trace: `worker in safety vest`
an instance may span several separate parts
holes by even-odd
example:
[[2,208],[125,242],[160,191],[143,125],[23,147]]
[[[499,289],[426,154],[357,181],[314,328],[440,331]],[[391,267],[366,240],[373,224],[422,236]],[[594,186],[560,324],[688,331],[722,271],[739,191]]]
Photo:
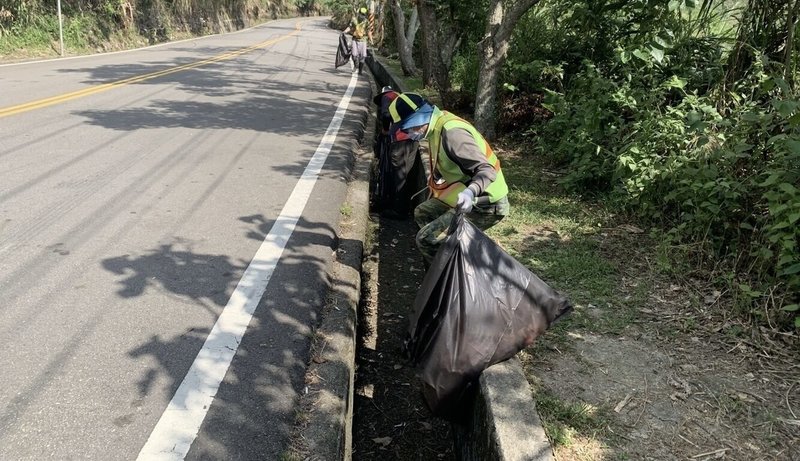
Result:
[[498,159],[485,139],[472,125],[453,114],[439,109],[417,94],[403,93],[394,99],[389,108],[393,123],[391,131],[396,131],[416,140],[428,140],[431,175],[428,179],[428,187],[432,197],[415,208],[414,217],[420,229],[416,236],[416,243],[427,263],[432,261],[440,245],[447,236],[447,231],[457,211],[462,212],[478,227],[485,230],[497,223],[509,213],[508,188]]
[[[351,50],[353,62],[360,75],[363,71],[363,67],[364,61],[367,55],[367,45],[366,40],[369,33],[368,22],[368,10],[365,6],[358,9],[356,16],[352,18],[349,26],[344,31],[345,34],[352,33],[352,39]],[[370,43],[373,37],[369,36]]]

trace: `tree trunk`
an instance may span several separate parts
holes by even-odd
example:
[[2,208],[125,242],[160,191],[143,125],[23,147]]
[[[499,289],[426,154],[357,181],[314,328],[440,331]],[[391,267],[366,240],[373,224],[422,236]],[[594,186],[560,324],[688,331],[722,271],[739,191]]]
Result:
[[419,0],[417,7],[418,8],[423,42],[423,82],[425,86],[434,86],[442,96],[450,89],[450,71],[453,56],[461,40],[463,32],[453,28],[451,24],[442,22],[437,17],[435,0]]
[[415,4],[412,8],[408,26],[406,30],[406,41],[411,49],[413,55],[413,47],[420,24],[417,6]]
[[[416,30],[414,31],[410,41],[406,30],[405,17],[400,4],[400,0],[391,0],[391,5],[395,26],[396,37],[398,44],[399,55],[403,71],[406,76],[414,76],[417,72],[416,65],[413,58],[413,40]],[[413,23],[418,22],[416,14],[416,8],[414,8],[411,18],[409,22],[408,31],[413,28],[415,29],[419,26]]]
[[481,59],[475,109],[475,127],[488,139],[493,139],[496,133],[497,101],[497,87],[498,79],[508,51],[513,30],[522,15],[539,2],[539,0],[491,0],[485,35],[479,46]]
[[794,42],[795,30],[797,26],[798,11],[800,11],[800,0],[795,0],[794,6],[790,8],[787,24],[788,31],[784,49],[784,75],[786,80],[791,82],[794,76],[793,67]]
[[423,85],[426,87],[435,85],[435,77],[436,63],[435,56],[437,40],[437,31],[435,11],[433,7],[427,4],[426,0],[420,0],[417,5],[418,10],[422,36],[422,71]]

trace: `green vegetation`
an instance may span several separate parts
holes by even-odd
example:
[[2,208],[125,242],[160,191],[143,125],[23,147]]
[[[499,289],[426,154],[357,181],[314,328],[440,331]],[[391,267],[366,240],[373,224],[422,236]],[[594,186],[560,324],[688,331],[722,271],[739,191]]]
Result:
[[608,437],[607,427],[610,419],[607,414],[607,410],[600,409],[583,403],[568,403],[545,391],[540,391],[537,396],[537,409],[545,421],[545,428],[554,445],[568,446],[574,443],[576,438],[581,437],[593,439],[602,434],[603,439]]
[[[680,276],[715,282],[736,314],[758,325],[786,331],[800,328],[800,100],[798,93],[798,0],[635,0],[622,2],[611,0],[486,0],[479,2],[439,2],[419,9],[420,22],[411,21],[414,2],[376,2],[382,49],[388,54],[398,51],[390,7],[397,3],[408,18],[406,26],[423,26],[411,45],[423,75],[409,76],[412,87],[430,85],[423,91],[446,107],[467,115],[488,96],[476,96],[486,60],[483,45],[489,9],[500,2],[511,12],[513,6],[527,5],[513,30],[499,74],[497,115],[499,131],[524,133],[527,154],[564,173],[560,182],[570,194],[603,202],[616,213],[633,216],[662,242],[658,267]],[[63,2],[65,47],[70,54],[101,51],[241,28],[265,19],[288,15],[330,13],[337,27],[348,20],[359,0],[76,0]],[[6,58],[56,55],[59,51],[55,3],[41,0],[5,0],[0,7],[0,55]],[[573,246],[591,249],[596,243],[580,227],[590,228],[575,215],[566,228],[575,233]],[[538,270],[555,272],[568,270],[547,264],[538,256],[525,261]],[[602,267],[585,260],[584,270],[602,271]],[[520,189],[514,199],[523,202],[530,197]],[[538,216],[518,216],[519,221],[537,220]],[[554,201],[550,207],[577,206]],[[558,261],[570,261],[569,254],[559,254]],[[432,36],[436,50],[425,49]],[[513,181],[523,189],[524,177]]]
[[[753,324],[790,332],[800,327],[800,130],[800,92],[798,88],[798,2],[794,0],[662,0],[581,0],[541,0],[528,10],[515,27],[499,82],[498,131],[522,133],[529,165],[547,166],[562,173],[560,182],[569,194],[602,202],[615,213],[631,217],[660,240],[658,268],[683,279],[692,278],[716,284],[730,310]],[[474,110],[482,60],[481,46],[489,0],[460,9],[449,1],[435,7],[440,39],[455,36],[458,46],[441,60],[449,66],[446,79],[425,78],[437,91],[446,107],[465,115]],[[576,208],[568,232],[577,232],[573,246],[591,247],[593,240],[581,234],[580,210]],[[544,273],[566,270],[543,263],[539,254],[524,261]],[[424,65],[425,42],[417,37],[415,57]],[[515,192],[515,204],[527,202],[531,197],[523,190]],[[387,32],[386,55],[398,50]],[[525,189],[525,175],[509,181]],[[535,215],[514,218],[523,223],[543,217]],[[584,270],[602,271],[589,261]],[[554,201],[551,207],[577,206]],[[506,8],[525,2],[506,0]],[[411,4],[402,1],[408,14]],[[571,259],[563,253],[558,260]]]
[[[754,47],[756,37],[779,42],[786,16],[767,17],[763,23],[741,23],[736,31],[725,27],[736,13],[707,0],[698,12],[695,3],[687,1],[681,9],[675,2],[653,9],[648,2],[627,2],[619,16],[635,19],[625,23],[594,23],[608,13],[554,2],[551,10],[530,17],[542,35],[530,42],[546,44],[547,49],[527,50],[539,59],[526,66],[512,67],[517,86],[545,92],[545,107],[554,114],[549,122],[530,127],[529,134],[539,141],[539,149],[568,170],[563,183],[570,191],[607,198],[648,224],[664,229],[671,244],[682,247],[702,265],[715,267],[717,281],[724,283],[741,310],[759,322],[790,325],[800,289],[800,235],[797,224],[800,219],[800,140],[797,93],[793,83],[794,55],[784,62],[781,54]],[[573,13],[555,27],[548,23],[554,14],[562,18],[568,9]],[[555,67],[563,71],[554,79],[542,70]],[[751,1],[749,10],[773,6]],[[586,2],[586,8],[605,2]]]

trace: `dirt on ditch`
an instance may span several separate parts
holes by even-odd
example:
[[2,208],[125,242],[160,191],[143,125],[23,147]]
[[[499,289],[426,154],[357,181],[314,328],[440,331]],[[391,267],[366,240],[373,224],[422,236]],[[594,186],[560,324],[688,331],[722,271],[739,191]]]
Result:
[[414,245],[416,226],[410,218],[403,220],[381,218],[372,214],[372,240],[365,250],[367,256],[364,262],[362,303],[359,324],[353,431],[353,459],[357,461],[378,460],[455,460],[449,423],[432,416],[427,409],[420,393],[419,380],[402,353],[402,345],[408,331],[409,317],[417,291],[424,276],[422,260]]

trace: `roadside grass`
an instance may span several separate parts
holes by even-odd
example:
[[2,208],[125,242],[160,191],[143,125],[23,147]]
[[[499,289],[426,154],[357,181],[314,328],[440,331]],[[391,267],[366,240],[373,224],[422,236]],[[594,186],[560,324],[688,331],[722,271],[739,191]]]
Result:
[[[149,41],[131,30],[119,29],[113,24],[108,24],[96,16],[88,14],[65,17],[63,32],[65,55],[80,55],[133,48],[147,45]],[[8,35],[4,35],[0,41],[0,55],[4,59],[24,59],[48,57],[57,57],[60,53],[58,20],[55,16],[41,16],[35,22]]]
[[[87,55],[97,53],[126,50],[148,46],[153,44],[150,38],[138,32],[136,27],[121,28],[117,23],[108,21],[97,15],[87,13],[64,17],[63,29],[64,47],[66,56]],[[31,24],[0,37],[0,59],[13,61],[29,59],[58,57],[60,52],[58,20],[56,16],[39,16]],[[168,31],[168,41],[175,41],[217,33],[207,29],[203,33],[195,34],[180,27],[171,27]],[[253,26],[273,19],[251,19]]]
[[[559,173],[549,171],[547,164],[514,141],[500,139],[496,149],[510,188],[511,214],[488,232],[510,254],[571,300],[575,307],[574,312],[556,324],[532,346],[521,353],[522,362],[529,362],[532,357],[544,355],[545,351],[571,351],[571,336],[586,334],[621,335],[639,318],[638,308],[645,304],[651,291],[648,270],[643,270],[642,254],[648,252],[652,244],[647,236],[634,227],[625,227],[625,217],[612,213],[601,203],[591,202],[566,194],[558,183]],[[529,375],[538,410],[547,434],[556,449],[561,446],[571,458],[584,460],[605,459],[608,446],[616,443],[615,425],[609,409],[593,407],[585,403],[563,400],[539,384],[536,376]]]
[[405,77],[399,60],[394,59],[384,56],[377,57],[391,73],[391,74],[405,83],[405,88],[409,91],[418,91],[423,88],[422,80],[421,76],[413,77]]
[[353,206],[348,203],[343,203],[340,207],[340,214],[341,214],[345,217],[350,217],[353,213]]
[[600,408],[584,403],[570,403],[560,399],[546,390],[541,390],[537,397],[537,409],[542,419],[546,431],[556,445],[570,446],[578,439],[597,440],[601,434],[608,432],[606,428],[610,422],[609,409]]

